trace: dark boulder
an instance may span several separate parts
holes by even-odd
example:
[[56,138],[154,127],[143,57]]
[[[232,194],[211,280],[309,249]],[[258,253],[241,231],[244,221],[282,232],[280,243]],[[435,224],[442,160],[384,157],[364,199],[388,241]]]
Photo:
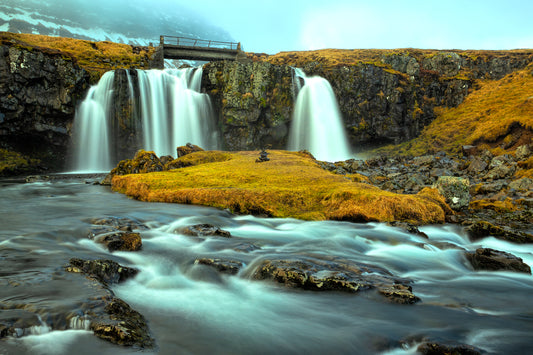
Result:
[[133,277],[138,273],[138,269],[122,266],[115,261],[102,259],[96,260],[84,260],[77,258],[71,258],[69,264],[66,268],[67,271],[72,272],[83,273],[98,280],[106,284],[119,283]]
[[396,278],[385,270],[378,267],[350,261],[342,262],[302,258],[291,260],[276,259],[270,260],[265,260],[253,271],[252,278],[259,280],[271,280],[281,283],[290,288],[299,288],[316,291],[337,291],[355,293],[366,290],[374,289],[391,302],[403,304],[412,304],[421,300],[412,293],[412,289],[408,280]]
[[508,228],[498,226],[486,221],[476,221],[464,229],[467,231],[468,235],[473,241],[481,239],[490,236],[500,239],[516,243],[533,243],[533,235],[525,232],[515,231]]
[[241,268],[243,267],[243,263],[238,261],[221,259],[219,258],[200,258],[195,260],[195,264],[206,265],[214,268],[222,273],[234,275],[238,273]]
[[484,353],[480,350],[470,345],[464,344],[456,344],[452,345],[435,342],[425,342],[417,347],[417,352],[423,355],[480,355]]
[[488,248],[479,248],[474,252],[467,252],[465,255],[475,270],[504,271],[510,271],[521,272],[531,274],[531,270],[529,266],[523,262],[521,258],[509,253]]
[[215,236],[227,238],[231,238],[231,234],[229,232],[209,224],[198,224],[196,225],[189,226],[177,230],[177,232],[188,236]]

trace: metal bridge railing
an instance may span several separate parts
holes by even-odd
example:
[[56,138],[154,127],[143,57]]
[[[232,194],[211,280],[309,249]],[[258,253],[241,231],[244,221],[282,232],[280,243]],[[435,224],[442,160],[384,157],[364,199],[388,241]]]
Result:
[[190,38],[182,37],[170,36],[166,36],[162,35],[160,38],[160,45],[162,46],[166,44],[169,45],[174,45],[194,47],[203,48],[213,48],[235,50],[240,50],[240,43],[232,42],[228,42],[207,40]]

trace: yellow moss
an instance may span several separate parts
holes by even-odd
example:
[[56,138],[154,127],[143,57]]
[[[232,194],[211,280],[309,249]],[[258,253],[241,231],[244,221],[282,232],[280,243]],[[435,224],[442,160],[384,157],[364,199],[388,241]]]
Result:
[[444,221],[444,212],[439,203],[419,195],[402,195],[384,191],[370,185],[351,181],[343,176],[330,173],[320,168],[313,159],[304,153],[280,151],[270,151],[270,161],[261,163],[254,162],[259,156],[259,152],[224,153],[220,152],[200,152],[193,155],[204,154],[204,160],[208,160],[205,156],[225,154],[231,158],[224,161],[209,162],[194,166],[164,172],[116,176],[112,180],[113,189],[143,201],[197,204],[229,209],[236,213],[257,214],[279,217],[291,217],[309,220],[322,220],[327,219],[361,221],[391,221],[398,220],[416,223],[440,223]]
[[16,152],[10,151],[4,149],[0,149],[0,175],[9,174],[18,172],[23,171],[31,166],[39,163],[39,160],[33,159],[28,158]]
[[487,209],[491,209],[497,212],[512,212],[517,210],[517,206],[513,203],[513,199],[507,198],[503,201],[495,201],[488,199],[475,200],[470,203],[470,208],[480,210]]

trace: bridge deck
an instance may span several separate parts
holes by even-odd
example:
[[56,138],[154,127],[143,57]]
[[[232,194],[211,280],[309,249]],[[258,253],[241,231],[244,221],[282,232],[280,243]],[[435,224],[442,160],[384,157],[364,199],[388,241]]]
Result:
[[240,49],[240,43],[216,41],[196,39],[182,37],[164,36],[160,36],[160,45],[163,49],[163,54],[164,58],[169,59],[200,60],[204,61],[223,60],[236,60],[239,53],[242,53]]

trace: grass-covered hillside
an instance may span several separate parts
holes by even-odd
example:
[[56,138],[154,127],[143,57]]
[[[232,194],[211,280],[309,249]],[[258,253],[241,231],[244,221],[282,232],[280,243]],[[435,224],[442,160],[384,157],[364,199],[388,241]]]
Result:
[[533,131],[533,63],[525,69],[509,74],[500,80],[488,80],[479,82],[479,88],[468,95],[462,104],[454,108],[437,108],[437,117],[430,125],[426,127],[418,138],[397,146],[391,146],[378,150],[378,152],[391,153],[406,155],[419,155],[437,151],[460,152],[462,145],[481,145],[498,155],[507,152],[511,152],[520,145],[532,143]]

